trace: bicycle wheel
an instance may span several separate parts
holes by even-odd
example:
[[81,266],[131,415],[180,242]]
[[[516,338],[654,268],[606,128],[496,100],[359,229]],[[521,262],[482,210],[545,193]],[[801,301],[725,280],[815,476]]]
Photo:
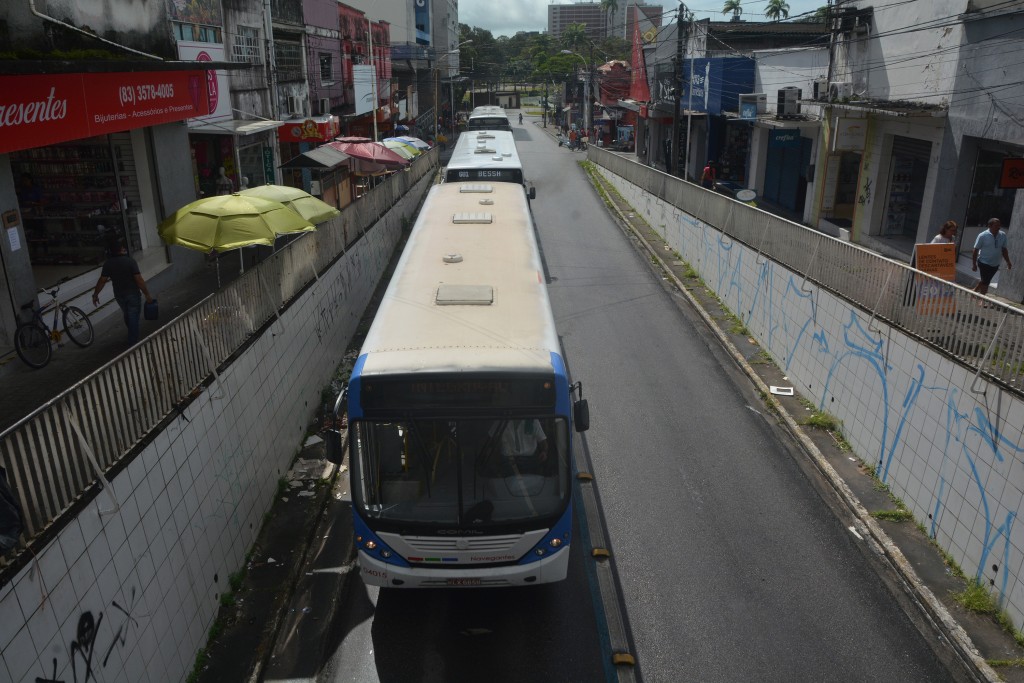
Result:
[[42,368],[49,362],[52,352],[50,338],[47,330],[39,324],[33,322],[23,324],[18,327],[15,334],[15,348],[18,355],[28,366],[35,368]]
[[64,328],[71,340],[77,345],[81,347],[89,346],[94,341],[94,332],[92,324],[87,314],[79,308],[73,306],[69,306],[64,309],[62,317]]

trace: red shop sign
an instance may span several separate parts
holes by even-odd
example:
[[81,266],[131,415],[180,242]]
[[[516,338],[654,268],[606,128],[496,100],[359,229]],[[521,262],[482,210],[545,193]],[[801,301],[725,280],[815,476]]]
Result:
[[206,73],[201,70],[183,71],[56,74],[43,74],[19,76],[0,76],[0,153],[4,153],[99,135],[161,124],[209,114],[209,103],[206,94]]
[[329,141],[340,134],[340,124],[337,117],[331,116],[328,120],[308,118],[303,121],[289,121],[277,129],[279,140],[285,142],[324,142]]
[[1005,158],[1002,164],[1002,168],[999,186],[1002,189],[1020,189],[1024,188],[1024,158]]

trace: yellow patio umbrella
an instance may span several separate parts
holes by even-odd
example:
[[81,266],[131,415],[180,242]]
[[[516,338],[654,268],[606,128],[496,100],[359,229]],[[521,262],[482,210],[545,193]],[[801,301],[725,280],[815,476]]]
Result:
[[263,198],[282,203],[297,213],[310,223],[319,224],[342,213],[327,203],[300,189],[295,187],[268,184],[242,190],[239,194],[243,196]]
[[[277,235],[311,231],[317,229],[300,215],[280,202],[235,193],[230,195],[223,195],[202,198],[180,208],[158,225],[159,234],[165,242],[207,253],[227,251],[253,245],[273,246]],[[220,282],[218,261],[218,288]]]

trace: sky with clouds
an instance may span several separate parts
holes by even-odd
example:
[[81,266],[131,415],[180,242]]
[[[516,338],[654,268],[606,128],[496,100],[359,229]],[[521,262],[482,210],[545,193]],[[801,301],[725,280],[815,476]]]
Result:
[[[564,0],[459,0],[459,22],[491,31],[496,37],[502,35],[511,36],[520,31],[545,31],[547,27],[547,5],[552,4],[575,4]],[[699,19],[726,20],[721,10],[724,0],[694,0],[686,5]],[[743,18],[752,21],[765,21],[763,14],[768,0],[742,0]],[[788,0],[790,16],[811,11],[826,4],[826,0]],[[665,0],[640,0],[644,4],[659,4],[674,12],[679,3]],[[627,0],[618,0],[621,7]]]

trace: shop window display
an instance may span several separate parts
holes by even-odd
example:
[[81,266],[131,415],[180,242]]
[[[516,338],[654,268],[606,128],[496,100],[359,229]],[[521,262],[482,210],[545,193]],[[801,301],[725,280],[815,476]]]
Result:
[[55,278],[75,275],[100,265],[106,256],[106,244],[114,237],[125,239],[133,248],[138,249],[138,228],[134,215],[139,209],[139,196],[129,136],[125,134],[120,136],[102,136],[59,145],[30,149],[10,154],[12,170],[17,181],[19,205],[24,223],[32,267],[53,267]]

